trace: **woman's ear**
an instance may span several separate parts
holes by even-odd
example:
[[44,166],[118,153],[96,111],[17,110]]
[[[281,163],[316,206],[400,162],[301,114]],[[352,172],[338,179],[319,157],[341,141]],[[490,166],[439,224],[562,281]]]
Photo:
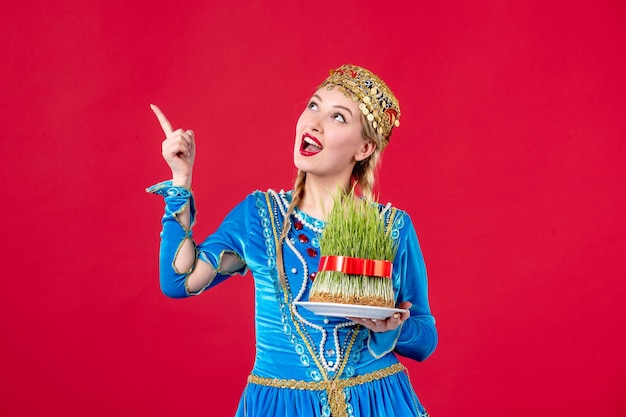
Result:
[[355,160],[358,162],[366,159],[376,150],[377,146],[375,142],[373,140],[369,139],[370,140],[364,140],[363,144],[361,148],[355,155]]

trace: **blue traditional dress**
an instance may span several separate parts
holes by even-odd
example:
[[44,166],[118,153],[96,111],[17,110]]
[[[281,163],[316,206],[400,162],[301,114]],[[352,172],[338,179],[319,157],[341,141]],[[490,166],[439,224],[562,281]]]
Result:
[[251,270],[255,284],[255,303],[256,354],[254,366],[239,404],[236,416],[337,416],[428,416],[412,388],[406,369],[399,361],[396,354],[422,361],[434,351],[437,343],[437,333],[428,302],[426,270],[414,227],[409,216],[405,212],[388,205],[379,206],[398,248],[393,265],[393,287],[397,303],[409,300],[412,304],[410,318],[394,331],[375,333],[347,319],[319,316],[293,303],[307,300],[319,261],[319,234],[325,223],[297,210],[283,247],[286,286],[280,282],[276,261],[276,250],[285,216],[291,199],[291,192],[257,191],[249,195],[228,214],[216,231],[197,246],[197,258],[211,265],[217,272],[214,278],[202,291],[191,293],[185,285],[189,271],[176,271],[173,262],[182,242],[191,236],[191,228],[185,229],[175,216],[190,204],[192,226],[196,218],[193,197],[189,190],[163,182],[147,190],[164,196],[166,204],[160,247],[160,280],[162,291],[170,297],[185,297],[197,294],[222,282],[231,275],[220,271],[222,258],[225,253],[235,254],[246,266],[234,273],[243,274]]

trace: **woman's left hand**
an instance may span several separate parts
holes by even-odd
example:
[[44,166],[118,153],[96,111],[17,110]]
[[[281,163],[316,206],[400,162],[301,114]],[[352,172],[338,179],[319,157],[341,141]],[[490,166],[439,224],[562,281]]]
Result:
[[384,320],[376,319],[348,317],[349,319],[357,323],[358,323],[372,331],[377,332],[384,332],[397,329],[400,325],[410,317],[410,313],[409,308],[413,305],[409,302],[402,302],[397,308],[408,310],[403,313],[396,313]]

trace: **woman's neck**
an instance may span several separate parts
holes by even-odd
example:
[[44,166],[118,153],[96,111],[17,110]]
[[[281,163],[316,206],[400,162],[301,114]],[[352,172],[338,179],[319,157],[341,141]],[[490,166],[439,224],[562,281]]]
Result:
[[349,189],[349,184],[344,184],[342,188],[337,182],[324,182],[314,178],[307,178],[304,187],[304,194],[298,206],[300,210],[313,217],[324,220],[333,207],[335,197],[340,190],[345,191]]

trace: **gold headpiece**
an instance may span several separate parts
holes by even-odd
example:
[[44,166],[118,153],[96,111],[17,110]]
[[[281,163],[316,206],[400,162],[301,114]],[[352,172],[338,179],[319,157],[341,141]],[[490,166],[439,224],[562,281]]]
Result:
[[336,69],[330,71],[330,75],[317,89],[327,86],[328,90],[338,85],[340,91],[344,92],[347,96],[351,96],[354,101],[359,103],[360,110],[375,130],[388,141],[393,127],[399,127],[400,110],[398,101],[387,85],[376,75],[364,68],[358,66],[345,64]]

